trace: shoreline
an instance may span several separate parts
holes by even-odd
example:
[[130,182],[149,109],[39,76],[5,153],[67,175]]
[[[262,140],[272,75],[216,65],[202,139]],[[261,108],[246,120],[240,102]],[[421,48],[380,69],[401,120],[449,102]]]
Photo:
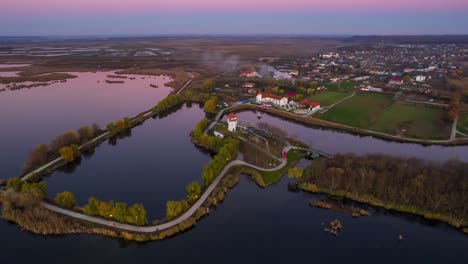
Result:
[[434,214],[428,211],[424,210],[414,207],[410,207],[393,204],[386,204],[379,200],[373,201],[359,196],[355,196],[344,192],[345,191],[334,191],[324,188],[317,187],[310,184],[297,184],[298,189],[304,192],[316,194],[322,194],[346,199],[350,200],[354,202],[360,203],[371,206],[384,209],[390,211],[396,211],[396,212],[420,216],[427,220],[432,220],[444,223],[449,225],[454,228],[458,230],[467,233],[464,231],[467,227],[467,223],[460,219],[456,219],[450,216],[443,215],[439,214]]
[[375,138],[391,142],[403,143],[418,144],[426,146],[434,145],[447,146],[463,146],[468,145],[468,139],[461,139],[459,138],[452,141],[442,140],[421,139],[405,138],[383,133],[352,127],[315,118],[301,116],[281,110],[268,108],[266,109],[259,109],[256,105],[250,104],[241,104],[231,108],[224,114],[238,111],[249,110],[256,110],[280,117],[303,124],[324,128],[333,129],[339,131],[343,131],[354,135],[365,136],[371,136]]

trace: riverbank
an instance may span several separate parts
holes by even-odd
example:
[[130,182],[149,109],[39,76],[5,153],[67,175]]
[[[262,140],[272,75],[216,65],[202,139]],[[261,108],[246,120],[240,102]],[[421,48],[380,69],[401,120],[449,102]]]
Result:
[[467,200],[466,195],[466,173],[468,163],[453,160],[442,163],[433,163],[413,158],[405,158],[373,154],[373,155],[358,156],[351,154],[338,154],[332,159],[321,158],[311,161],[304,171],[304,176],[295,180],[298,188],[304,191],[329,195],[334,197],[345,198],[353,201],[400,212],[418,215],[426,219],[444,222],[456,228],[462,229],[468,227],[468,219],[466,213]]
[[308,125],[321,127],[345,131],[357,135],[372,136],[381,139],[395,142],[406,143],[414,143],[426,145],[440,145],[447,146],[468,145],[468,139],[463,139],[459,138],[452,141],[446,140],[429,140],[406,138],[400,137],[378,132],[356,128],[315,118],[303,116],[285,111],[272,108],[258,108],[257,105],[251,104],[240,104],[227,110],[227,113],[245,110],[257,110],[298,122]]

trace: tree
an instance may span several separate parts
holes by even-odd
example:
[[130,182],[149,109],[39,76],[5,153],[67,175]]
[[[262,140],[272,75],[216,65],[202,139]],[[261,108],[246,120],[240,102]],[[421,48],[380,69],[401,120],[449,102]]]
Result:
[[131,122],[129,117],[124,117],[123,121],[124,123],[125,128],[130,128],[131,126]]
[[209,79],[205,80],[202,84],[202,89],[208,92],[210,92],[213,88],[214,90],[215,84],[215,80],[211,79]]
[[24,182],[21,187],[21,193],[25,195],[27,195],[34,198],[34,199],[41,200],[45,198],[47,194],[45,182],[32,183]]
[[63,207],[70,208],[74,207],[76,203],[74,195],[71,192],[65,191],[64,192],[57,194],[54,200],[59,205]]
[[313,95],[314,91],[314,89],[310,88],[307,90],[307,94],[309,95]]
[[40,144],[30,151],[27,160],[24,165],[22,171],[24,173],[29,171],[34,168],[38,167],[48,162],[48,147],[44,144]]
[[77,131],[80,137],[81,143],[83,143],[92,139],[94,136],[95,131],[94,131],[93,127],[89,126],[84,126],[80,128]]
[[67,162],[71,162],[75,160],[75,154],[72,148],[70,147],[62,147],[59,151],[60,155],[63,160]]
[[207,102],[206,100],[204,107],[204,111],[210,113],[214,113],[216,110],[216,97],[211,97]]
[[311,81],[313,82],[309,82],[311,83],[309,84],[311,88],[317,88],[318,87],[318,83],[315,81]]
[[410,78],[410,76],[409,75],[405,75],[403,78],[404,82],[409,82]]
[[185,200],[181,200],[183,201],[168,201],[166,205],[166,219],[171,219],[181,214],[189,208],[189,205],[187,201]]
[[21,188],[23,183],[19,177],[15,177],[8,179],[6,187],[7,189],[11,189],[17,192],[21,191]]
[[88,200],[88,204],[84,206],[83,210],[85,214],[93,216],[95,215],[99,215],[99,207],[98,209],[99,202],[96,198],[92,197],[91,196]]
[[126,221],[127,223],[128,208],[127,204],[125,203],[120,202],[116,202],[113,208],[112,209],[112,217],[119,222],[125,223]]
[[51,142],[50,146],[51,152],[55,154],[59,152],[60,148],[74,144],[80,144],[80,136],[78,132],[74,130],[70,130],[57,137]]
[[127,220],[127,222],[133,224],[141,226],[146,225],[148,222],[146,214],[147,214],[145,209],[143,205],[139,204],[134,204],[133,206],[128,209]]
[[288,171],[288,177],[291,178],[297,178],[295,179],[302,177],[303,173],[303,170],[300,168],[296,167],[294,168],[290,168]]
[[191,91],[185,91],[183,95],[186,100],[191,100],[193,95]]
[[115,127],[114,123],[108,123],[106,126],[106,127],[109,132],[109,133],[114,134],[115,132]]
[[196,201],[200,195],[201,191],[201,187],[199,183],[197,182],[192,182],[186,187],[187,197],[188,198],[186,198],[189,203],[192,203]]
[[117,120],[115,124],[115,127],[120,131],[126,128],[125,125],[124,121],[122,120]]

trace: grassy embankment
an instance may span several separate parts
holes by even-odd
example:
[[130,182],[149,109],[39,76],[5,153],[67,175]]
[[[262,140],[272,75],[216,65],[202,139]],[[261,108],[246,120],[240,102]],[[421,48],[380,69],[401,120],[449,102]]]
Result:
[[292,150],[287,153],[288,160],[287,164],[281,169],[276,171],[268,172],[256,170],[246,166],[240,166],[240,171],[251,176],[256,183],[261,187],[266,187],[278,181],[283,176],[287,173],[289,169],[295,166],[299,160],[305,156],[305,152],[298,150]]
[[358,93],[352,98],[337,105],[325,113],[317,115],[318,118],[332,122],[363,129],[414,138],[435,139],[444,139],[449,137],[450,133],[450,124],[443,121],[443,109],[432,108],[416,105],[410,105],[395,101],[391,96],[382,94],[370,93]]

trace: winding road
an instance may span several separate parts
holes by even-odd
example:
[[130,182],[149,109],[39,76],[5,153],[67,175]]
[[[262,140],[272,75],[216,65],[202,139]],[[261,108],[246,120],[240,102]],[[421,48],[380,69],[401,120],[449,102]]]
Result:
[[[176,218],[165,223],[153,226],[137,226],[119,223],[114,221],[92,216],[62,208],[46,202],[42,202],[41,205],[45,208],[58,213],[78,219],[121,230],[142,233],[154,233],[178,225],[192,216],[202,205],[211,194],[215,188],[230,169],[236,166],[244,165],[260,171],[271,172],[279,170],[283,168],[287,164],[287,160],[283,159],[280,165],[274,168],[267,169],[252,165],[240,160],[235,160],[228,163],[216,178],[212,182],[201,196],[191,207],[191,208],[181,215]],[[321,152],[316,150],[292,146],[288,146],[283,149],[283,151],[288,152],[293,149],[314,151],[315,152]]]

